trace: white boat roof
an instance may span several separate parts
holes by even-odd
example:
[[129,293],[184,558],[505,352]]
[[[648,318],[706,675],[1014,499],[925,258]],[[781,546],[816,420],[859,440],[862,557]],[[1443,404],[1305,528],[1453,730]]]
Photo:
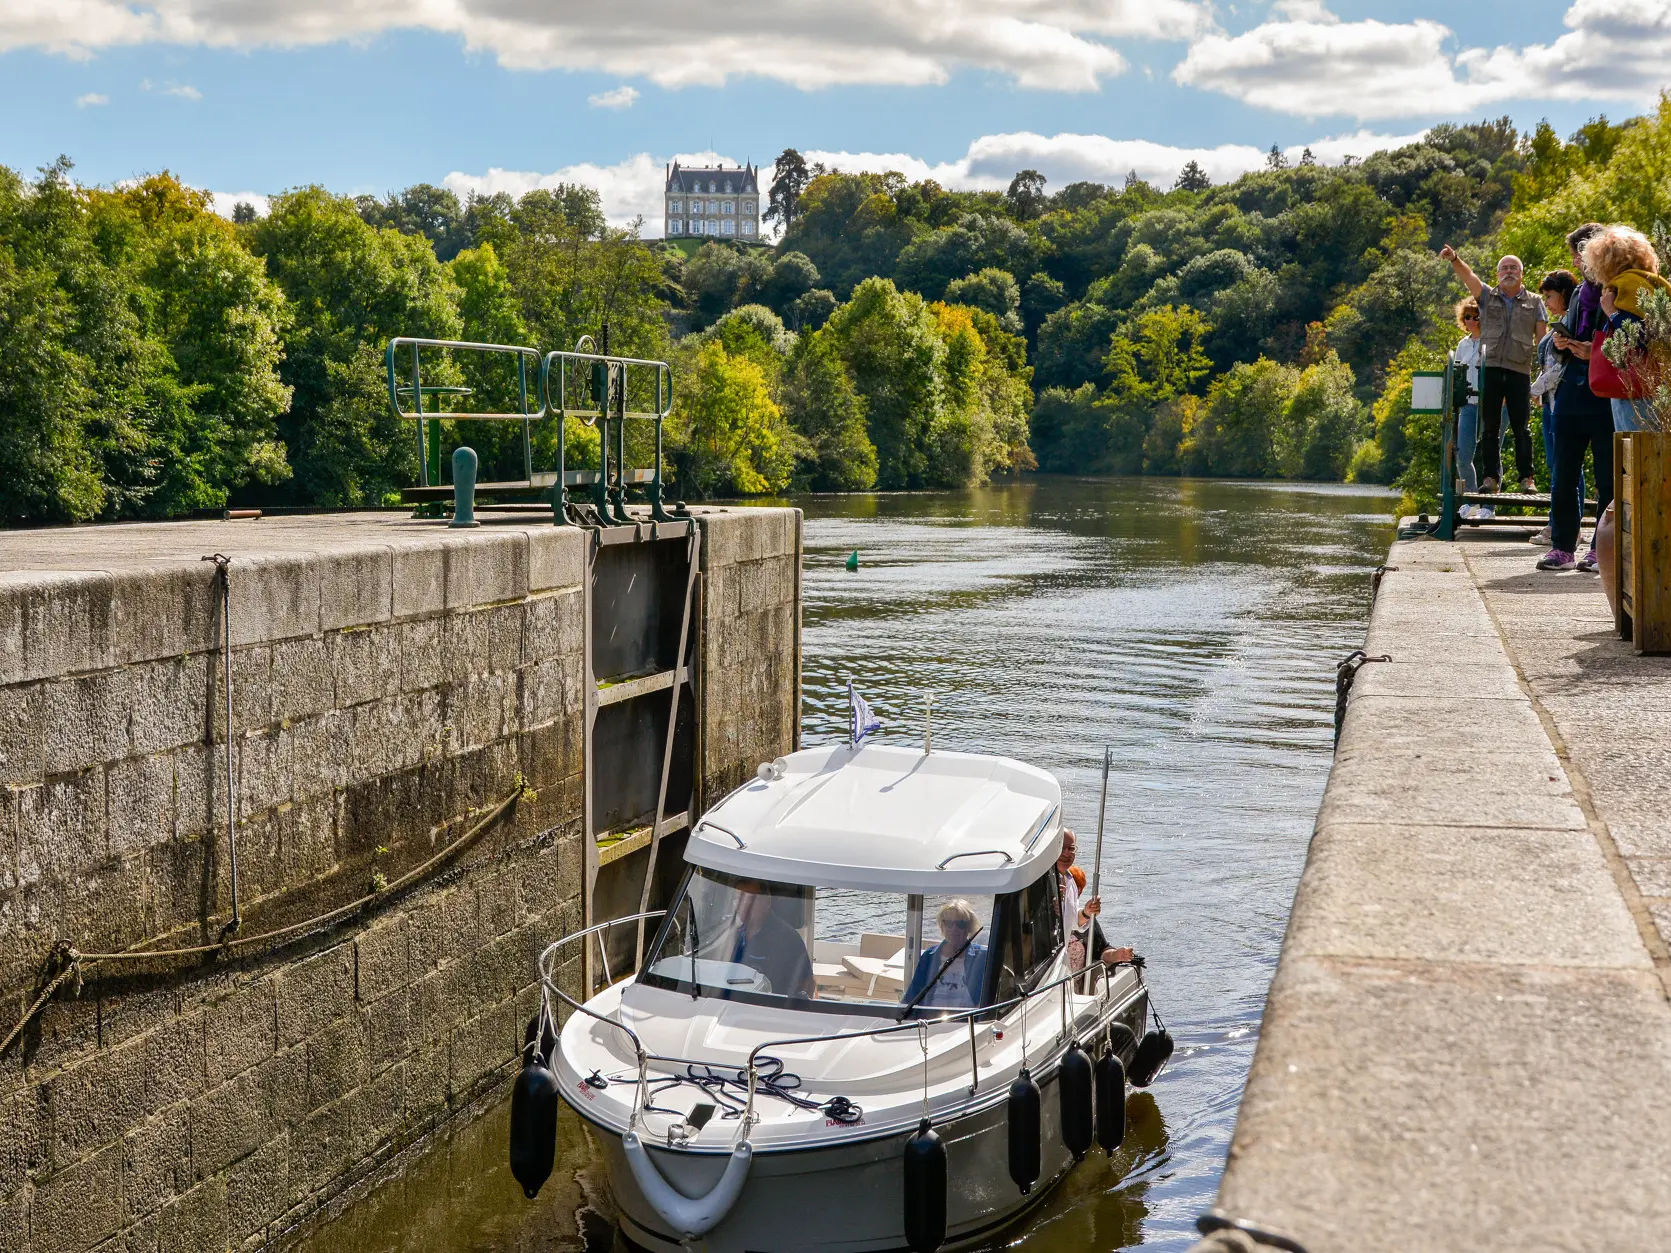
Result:
[[999,756],[866,744],[857,749],[844,745],[805,749],[779,759],[786,768],[781,778],[752,780],[725,798],[698,821],[687,847],[686,860],[696,866],[763,880],[848,889],[943,894],[978,894],[1015,892],[1036,880],[1059,855],[1061,840],[1060,785],[1047,771]]

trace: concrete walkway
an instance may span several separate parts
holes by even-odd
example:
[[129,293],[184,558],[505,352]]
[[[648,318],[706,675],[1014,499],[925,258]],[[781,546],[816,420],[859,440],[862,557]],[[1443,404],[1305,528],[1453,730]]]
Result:
[[[1671,656],[1638,657],[1617,637],[1596,575],[1536,573],[1530,544],[1472,533],[1462,543],[1398,542],[1372,614],[1366,649],[1393,659],[1361,670],[1291,918],[1219,1197],[1223,1213],[1289,1236],[1310,1253],[1524,1253],[1528,1250],[1644,1250],[1671,1247]],[[1264,1248],[1234,1238],[1207,1241],[1202,1249]]]

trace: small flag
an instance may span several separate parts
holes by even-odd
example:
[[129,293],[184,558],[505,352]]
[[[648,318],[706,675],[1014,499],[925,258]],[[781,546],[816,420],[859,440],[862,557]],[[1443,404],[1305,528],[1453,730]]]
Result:
[[857,693],[850,678],[848,684],[850,708],[850,743],[855,747],[859,746],[867,736],[882,729],[882,723],[874,714],[867,702]]

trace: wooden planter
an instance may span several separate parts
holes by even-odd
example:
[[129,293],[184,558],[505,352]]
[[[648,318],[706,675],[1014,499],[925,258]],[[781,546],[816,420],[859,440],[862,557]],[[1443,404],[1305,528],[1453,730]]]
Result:
[[1614,434],[1614,468],[1617,532],[1615,619],[1620,638],[1631,640],[1637,653],[1671,653],[1671,434],[1641,431]]

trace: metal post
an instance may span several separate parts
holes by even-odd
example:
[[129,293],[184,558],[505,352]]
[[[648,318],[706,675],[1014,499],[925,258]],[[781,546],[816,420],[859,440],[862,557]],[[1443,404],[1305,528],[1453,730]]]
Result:
[[432,485],[428,469],[427,434],[423,408],[420,365],[420,347],[415,343],[411,345],[412,361],[412,389],[416,421],[420,475],[420,484],[426,487]]
[[614,493],[614,520],[625,525],[632,521],[626,510],[627,473],[625,439],[626,421],[626,400],[627,368],[623,362],[615,367],[618,371],[618,385],[615,390],[617,448],[616,487]]
[[528,390],[527,369],[527,356],[519,351],[517,355],[519,382],[519,400],[520,412],[524,413],[523,428],[523,442],[525,473],[524,480],[531,483],[533,478],[533,466],[531,442],[531,427],[532,419],[528,417],[527,394]]
[[[1105,746],[1095,852],[1091,875],[1089,899],[1100,896],[1100,872],[1104,838],[1107,795],[1112,753],[1111,746]],[[1084,940],[1087,970],[1092,966],[1091,941],[1092,933],[1095,926],[1095,918],[1093,917],[1085,926]]]
[[1454,385],[1455,363],[1448,360],[1444,376],[1443,393],[1442,448],[1440,516],[1437,532],[1438,539],[1452,542],[1456,537],[1457,506],[1455,488],[1457,469],[1457,421],[1454,403]]

